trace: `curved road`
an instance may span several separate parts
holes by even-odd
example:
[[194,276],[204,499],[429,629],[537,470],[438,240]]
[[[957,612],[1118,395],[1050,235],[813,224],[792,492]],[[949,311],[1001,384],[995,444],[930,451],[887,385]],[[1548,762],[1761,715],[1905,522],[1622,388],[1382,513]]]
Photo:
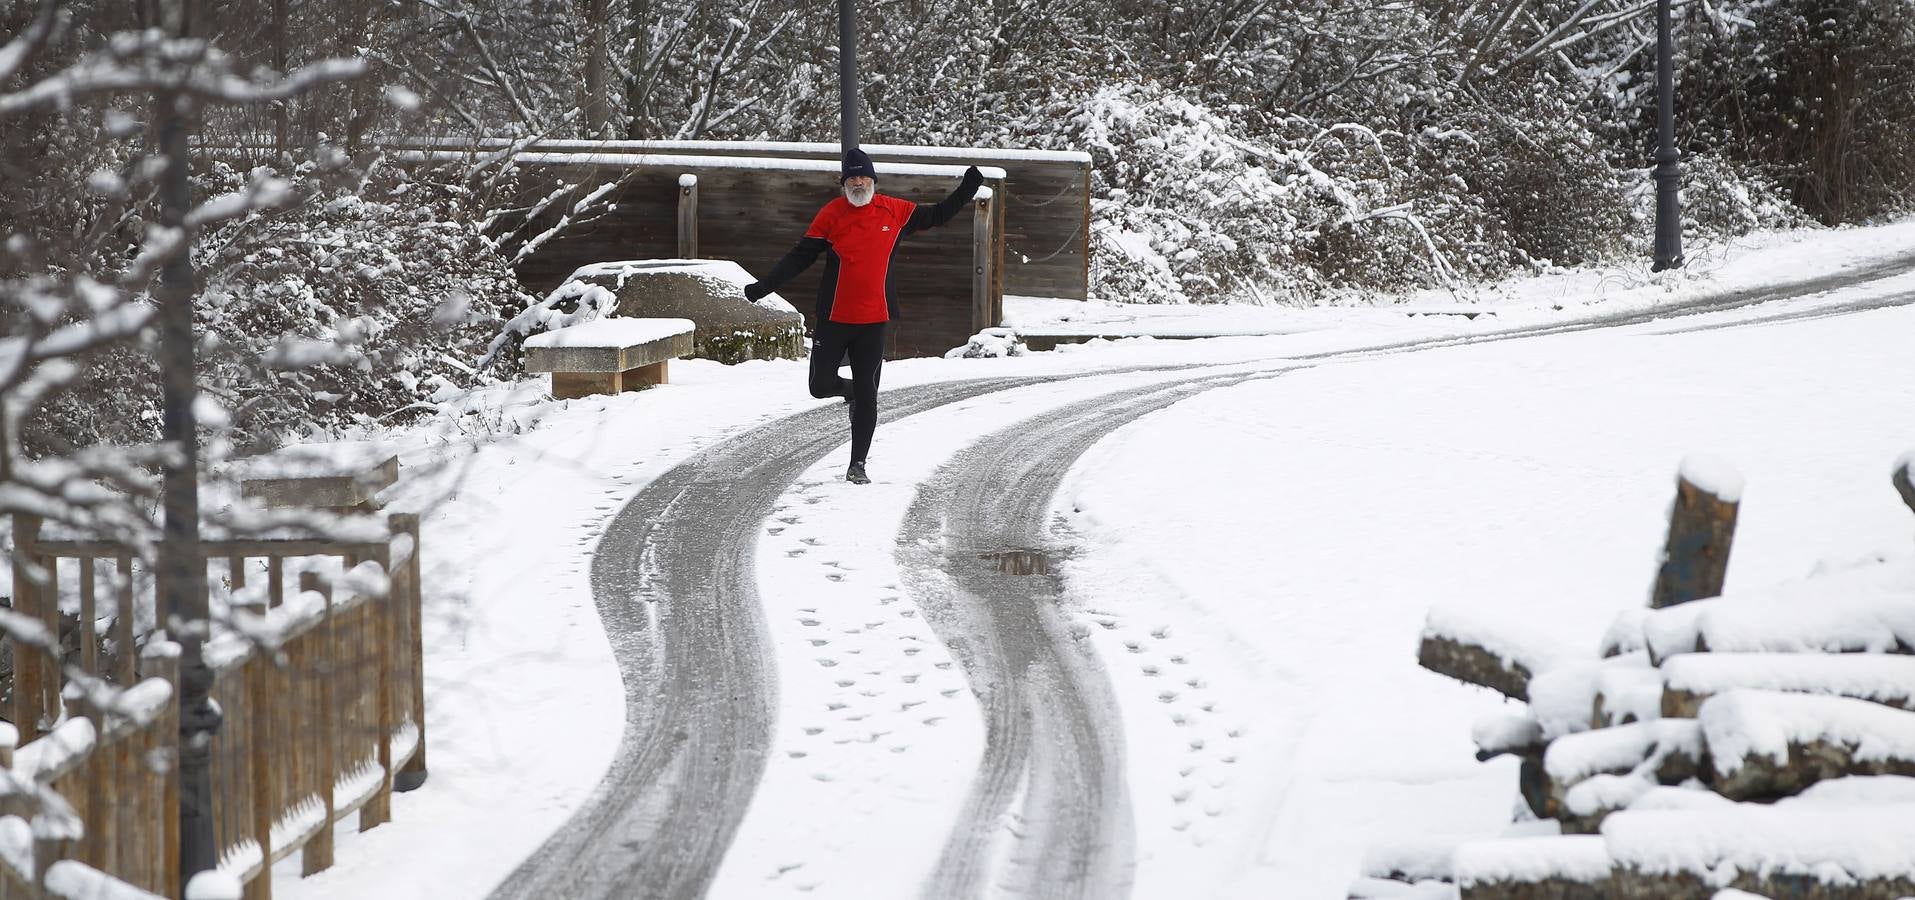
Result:
[[[899,537],[896,559],[928,621],[962,663],[983,711],[987,738],[979,771],[924,897],[982,897],[990,887],[1029,897],[1109,898],[1129,895],[1132,831],[1116,705],[1098,659],[1072,635],[1059,607],[1064,585],[1055,565],[1069,548],[1054,545],[1047,513],[1066,472],[1088,448],[1128,422],[1206,389],[1242,382],[1252,376],[1230,375],[1136,388],[1085,400],[989,435],[954,458],[921,486]],[[1023,826],[1015,833],[1004,826],[1008,812]]]
[[[752,564],[761,523],[796,476],[844,442],[844,411],[829,405],[787,417],[707,449],[647,486],[611,521],[594,554],[592,588],[626,686],[627,724],[612,766],[583,807],[496,889],[495,898],[698,897],[709,887],[763,773],[775,705],[768,640]],[[1048,568],[1045,511],[1058,479],[1083,450],[1116,427],[1200,390],[1255,376],[1189,377],[1177,383],[1124,391],[1068,407],[1044,423],[1000,432],[953,461],[924,486],[908,519],[899,558],[941,632],[962,645],[960,655],[985,710],[990,745],[928,891],[935,896],[974,896],[1000,877],[1042,896],[1123,896],[1129,881],[1129,820],[1107,687],[1094,657],[1076,647],[1054,612],[1060,579]],[[1823,292],[1915,271],[1915,255],[1833,276],[1595,319],[1274,358],[1272,368],[1687,317]],[[986,393],[1095,373],[932,384],[885,392],[885,422]],[[990,821],[1015,802],[1040,826],[1004,848]],[[1857,309],[1915,303],[1915,294],[1858,301]],[[1007,860],[1009,872],[990,872],[994,860]],[[1832,314],[1828,306],[1801,315]]]

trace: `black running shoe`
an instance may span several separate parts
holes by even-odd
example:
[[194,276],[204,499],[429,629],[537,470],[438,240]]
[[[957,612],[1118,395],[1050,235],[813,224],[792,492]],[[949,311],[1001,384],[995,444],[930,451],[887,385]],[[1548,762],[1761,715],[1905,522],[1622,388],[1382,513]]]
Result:
[[848,482],[861,485],[870,483],[863,462],[852,462],[849,466],[845,477]]

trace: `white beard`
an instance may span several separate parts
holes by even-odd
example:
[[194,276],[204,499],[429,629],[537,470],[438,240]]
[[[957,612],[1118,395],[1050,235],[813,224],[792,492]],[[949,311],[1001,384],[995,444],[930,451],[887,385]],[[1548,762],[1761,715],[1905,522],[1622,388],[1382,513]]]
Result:
[[871,202],[875,193],[875,186],[861,189],[846,185],[843,189],[844,197],[855,207],[863,207]]

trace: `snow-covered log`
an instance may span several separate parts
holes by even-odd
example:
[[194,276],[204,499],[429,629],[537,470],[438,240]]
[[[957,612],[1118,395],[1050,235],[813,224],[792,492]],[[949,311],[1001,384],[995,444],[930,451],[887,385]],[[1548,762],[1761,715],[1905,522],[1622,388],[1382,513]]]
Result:
[[1606,900],[1613,866],[1601,836],[1568,835],[1564,836],[1518,838],[1467,843],[1458,847],[1452,864],[1462,900]]
[[1763,896],[1831,900],[1893,900],[1915,893],[1915,843],[1907,839],[1915,830],[1915,804],[1837,808],[1792,807],[1739,804],[1707,810],[1624,811],[1610,816],[1602,827],[1602,841],[1615,866],[1610,897],[1638,900],[1711,900],[1720,890],[1737,889]]
[[1472,684],[1487,687],[1514,699],[1527,700],[1531,678],[1573,655],[1548,638],[1522,633],[1504,621],[1497,621],[1476,611],[1453,608],[1434,608],[1428,613],[1419,651],[1419,664],[1426,669]]
[[1816,782],[1847,775],[1915,775],[1915,713],[1857,699],[1736,689],[1702,703],[1699,721],[1710,761],[1708,780],[1716,791],[1734,800],[1769,799],[1795,795]]
[[1666,717],[1695,718],[1705,700],[1724,692],[1744,688],[1860,699],[1915,711],[1915,656],[1853,653],[1833,654],[1708,653],[1679,655],[1667,661],[1659,671],[1664,683],[1660,712]]
[[1903,559],[1863,566],[1745,594],[1700,601],[1658,611],[1643,620],[1643,631],[1656,665],[1678,654],[1698,652],[1841,653],[1850,652],[1915,654],[1915,560]]
[[1561,821],[1565,830],[1574,833],[1592,832],[1609,811],[1622,808],[1656,785],[1681,783],[1702,773],[1704,746],[1701,728],[1695,720],[1661,719],[1567,735],[1551,743],[1543,757],[1543,768],[1549,779],[1548,800],[1544,813]]

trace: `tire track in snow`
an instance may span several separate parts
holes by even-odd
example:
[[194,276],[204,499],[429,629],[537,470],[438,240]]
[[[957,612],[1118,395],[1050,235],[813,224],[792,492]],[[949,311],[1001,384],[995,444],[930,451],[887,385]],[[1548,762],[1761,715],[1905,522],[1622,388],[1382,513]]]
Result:
[[[1200,392],[1268,375],[1232,374],[1124,390],[1071,404],[1038,420],[995,432],[963,451],[921,487],[900,535],[896,561],[926,616],[963,665],[985,714],[986,746],[960,821],[955,824],[924,897],[978,897],[1001,890],[1023,896],[1102,898],[1125,896],[1133,878],[1133,834],[1116,702],[1101,664],[1058,608],[1064,592],[1062,576],[1047,564],[1065,554],[1050,536],[1048,506],[1072,463],[1096,442],[1131,421]],[[1015,575],[1020,561],[1038,571]],[[1003,553],[1025,554],[1010,562]]]
[[[834,403],[789,416],[707,449],[661,476],[618,512],[595,550],[591,575],[594,597],[621,671],[628,700],[624,733],[610,769],[580,809],[492,893],[494,898],[672,898],[700,896],[707,890],[763,773],[776,706],[769,647],[754,565],[757,534],[779,496],[804,470],[845,442],[845,411]],[[1049,380],[1054,376],[951,382],[886,392],[886,421],[1001,389]]]

